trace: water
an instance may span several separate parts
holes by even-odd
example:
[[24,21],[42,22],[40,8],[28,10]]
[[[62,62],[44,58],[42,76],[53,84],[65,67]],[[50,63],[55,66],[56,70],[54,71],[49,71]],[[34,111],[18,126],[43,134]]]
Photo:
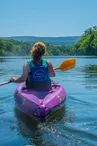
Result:
[[[59,71],[60,70],[56,71],[56,76],[54,80],[61,83],[67,92],[67,98],[64,104],[64,108],[57,112],[48,123],[37,123],[33,120],[20,113],[15,107],[14,92],[18,84],[12,83],[2,86],[0,86],[0,145],[3,146],[60,146],[97,146],[97,58],[81,57],[75,57],[77,62],[76,67],[71,70],[63,72]],[[17,76],[21,75],[23,63],[31,59],[24,57],[9,57],[3,58],[3,56],[0,60],[0,83],[7,81],[12,76]],[[49,59],[53,64],[54,68],[61,64],[65,60],[69,59],[71,57],[50,57],[46,59]]]

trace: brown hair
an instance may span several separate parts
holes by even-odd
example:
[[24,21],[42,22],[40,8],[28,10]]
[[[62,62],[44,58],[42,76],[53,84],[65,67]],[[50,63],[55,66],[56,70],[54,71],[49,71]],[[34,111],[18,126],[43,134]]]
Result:
[[32,48],[31,52],[31,56],[32,56],[34,60],[38,60],[44,55],[46,51],[46,47],[44,43],[42,42],[37,42],[37,44],[36,42]]

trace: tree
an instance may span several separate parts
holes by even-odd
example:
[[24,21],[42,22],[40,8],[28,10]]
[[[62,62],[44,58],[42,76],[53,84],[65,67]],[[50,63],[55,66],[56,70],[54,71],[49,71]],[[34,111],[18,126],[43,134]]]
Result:
[[76,55],[97,55],[97,26],[95,26],[91,28],[85,30],[83,35],[81,39],[79,41],[74,47],[74,49],[76,53]]

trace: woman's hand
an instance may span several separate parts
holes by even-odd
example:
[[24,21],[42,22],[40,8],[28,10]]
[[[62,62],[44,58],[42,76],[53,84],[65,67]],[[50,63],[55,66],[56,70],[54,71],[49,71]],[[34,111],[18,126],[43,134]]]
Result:
[[11,77],[10,81],[15,82],[16,82],[17,78],[13,77]]

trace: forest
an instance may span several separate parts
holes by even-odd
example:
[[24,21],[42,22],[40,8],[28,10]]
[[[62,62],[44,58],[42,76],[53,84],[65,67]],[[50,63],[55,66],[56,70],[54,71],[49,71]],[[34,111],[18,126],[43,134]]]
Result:
[[[66,46],[62,45],[56,45],[43,42],[46,44],[47,48],[46,54],[44,55],[49,56],[63,56],[78,55],[76,56],[81,55],[79,56],[87,55],[85,56],[92,55],[92,56],[95,55],[96,57],[97,53],[97,26],[93,26],[93,27],[86,29],[83,34],[80,38],[80,40],[74,45],[70,45]],[[12,40],[6,40],[1,38],[0,41],[0,56],[26,56],[30,55],[30,51],[32,47],[35,42],[27,42],[19,41],[11,39]]]
[[84,33],[81,38],[75,46],[74,44],[73,51],[76,56],[77,55],[87,55],[85,56],[90,55],[94,56],[93,55],[97,56],[97,26],[93,26],[95,27],[92,27],[88,29],[85,30]]

